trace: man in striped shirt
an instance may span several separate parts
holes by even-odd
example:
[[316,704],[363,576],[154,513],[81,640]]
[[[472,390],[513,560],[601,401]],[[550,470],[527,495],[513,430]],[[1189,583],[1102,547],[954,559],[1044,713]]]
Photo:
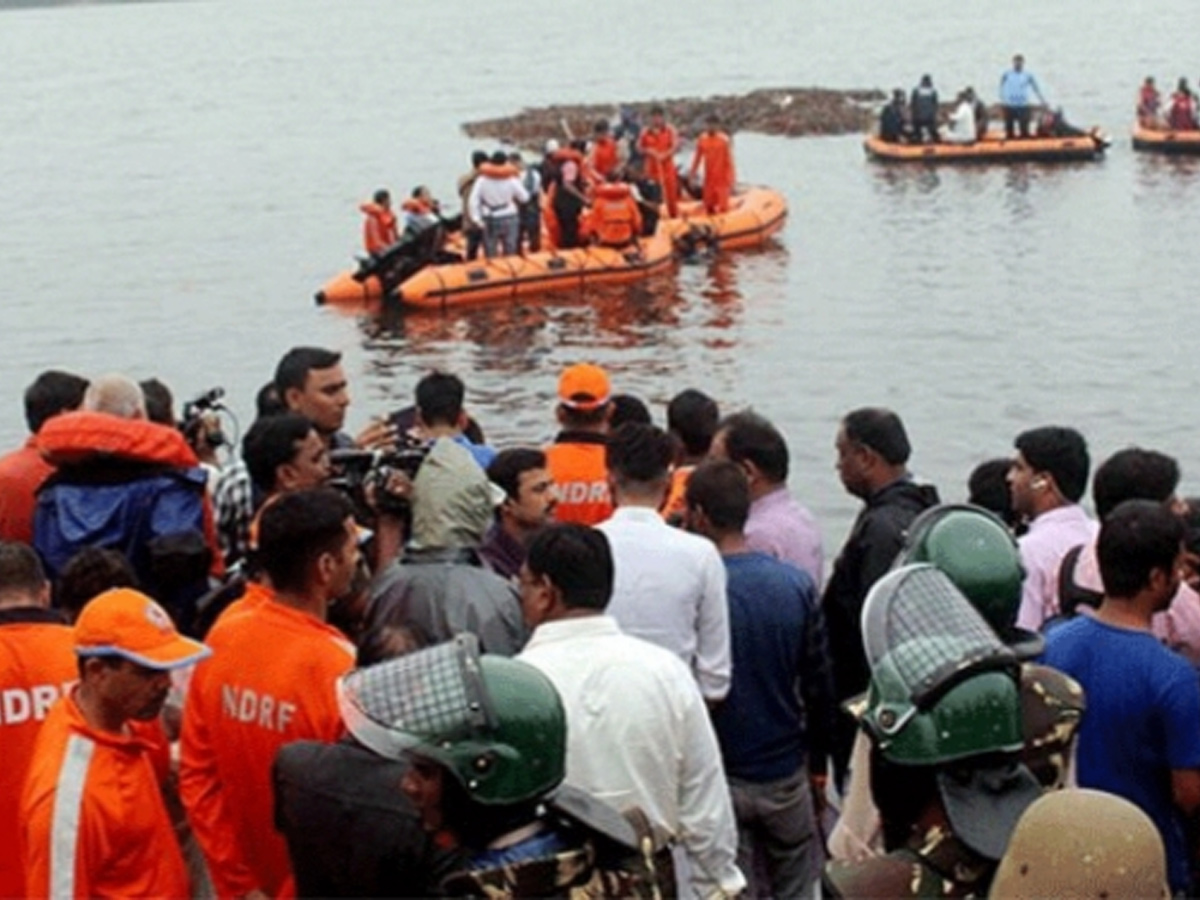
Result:
[[202,644],[180,636],[165,611],[148,596],[120,587],[98,596],[84,608],[75,627],[75,652],[79,662],[80,684],[52,708],[39,734],[22,799],[22,845],[27,897],[190,897],[185,864],[161,794],[153,755],[165,746],[157,719],[170,690],[170,671],[194,663],[210,652]]

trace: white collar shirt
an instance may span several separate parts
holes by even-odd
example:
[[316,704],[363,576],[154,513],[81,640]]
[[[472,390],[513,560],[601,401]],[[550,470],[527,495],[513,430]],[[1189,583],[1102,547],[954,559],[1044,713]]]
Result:
[[614,561],[614,590],[607,611],[626,633],[666,648],[680,657],[692,671],[705,699],[720,700],[728,693],[732,665],[726,589],[726,569],[713,542],[666,524],[656,510],[646,507],[619,507],[611,517],[597,527],[608,536]]

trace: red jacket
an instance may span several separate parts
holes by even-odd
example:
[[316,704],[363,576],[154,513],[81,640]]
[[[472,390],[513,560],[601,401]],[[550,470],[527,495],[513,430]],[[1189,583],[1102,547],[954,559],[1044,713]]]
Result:
[[36,503],[36,491],[54,470],[54,466],[44,460],[38,448],[36,436],[30,436],[23,447],[0,458],[0,540],[31,544],[33,539],[33,520]]

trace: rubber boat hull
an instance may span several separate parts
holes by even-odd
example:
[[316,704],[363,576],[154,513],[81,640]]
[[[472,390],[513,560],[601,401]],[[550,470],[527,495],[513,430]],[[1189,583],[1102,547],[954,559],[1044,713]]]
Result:
[[788,212],[787,202],[782,194],[767,187],[752,186],[744,188],[731,199],[730,208],[727,212],[711,215],[705,214],[701,202],[682,202],[679,207],[680,217],[664,220],[664,226],[672,237],[677,240],[698,229],[707,233],[721,250],[739,250],[761,245],[783,228]]
[[886,142],[873,134],[864,141],[864,148],[869,158],[885,162],[939,164],[964,163],[1053,162],[1091,161],[1101,158],[1109,142],[1094,130],[1087,135],[1067,137],[1049,137],[1007,140],[1001,133],[991,132],[981,141],[966,145],[944,143],[930,144],[901,144]]
[[[518,298],[546,292],[579,288],[594,284],[616,284],[634,282],[663,271],[672,263],[675,247],[697,242],[714,245],[721,250],[739,250],[761,245],[784,227],[788,210],[784,195],[768,188],[748,187],[732,198],[729,212],[707,216],[699,202],[681,202],[679,218],[661,220],[654,237],[640,239],[639,248],[614,249],[598,246],[441,265],[429,265],[403,281],[395,293],[402,305],[419,308],[437,308]],[[373,275],[360,280],[349,270],[331,279],[316,296],[317,303],[360,305],[379,300],[383,292],[380,280]]]
[[1135,150],[1170,155],[1200,155],[1200,130],[1177,131],[1148,129],[1136,124],[1132,134],[1132,145]]
[[455,264],[428,266],[405,281],[396,293],[404,306],[428,309],[512,299],[548,292],[583,288],[592,285],[628,283],[641,280],[670,267],[673,262],[673,241],[661,227],[652,238],[642,238],[637,246],[617,249],[597,245],[583,248],[477,260]]

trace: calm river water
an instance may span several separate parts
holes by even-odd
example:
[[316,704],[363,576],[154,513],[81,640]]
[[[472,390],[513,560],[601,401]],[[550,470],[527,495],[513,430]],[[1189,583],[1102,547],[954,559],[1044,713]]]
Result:
[[[1200,7],[1190,0],[1162,0],[1151,7],[1114,0],[1016,0],[1008,4],[909,2],[684,3],[438,0],[279,0],[33,5],[0,3],[5,102],[0,105],[0,342],[0,447],[21,439],[20,392],[46,366],[160,376],[183,398],[219,383],[247,425],[253,394],[289,345],[310,342],[344,350],[355,396],[351,425],[408,400],[418,374],[434,366],[458,371],[469,384],[471,406],[494,442],[539,441],[551,435],[555,378],[564,363],[592,358],[611,368],[617,388],[646,397],[661,418],[665,401],[683,386],[704,388],[730,409],[750,403],[783,427],[793,452],[792,488],[820,517],[831,550],[841,543],[856,504],[842,492],[833,469],[833,437],[839,415],[857,405],[886,404],[902,413],[915,446],[913,467],[959,500],[972,464],[1007,451],[1018,430],[1045,423],[1075,424],[1090,438],[1095,459],[1134,442],[1179,455],[1188,487],[1200,490],[1196,349],[1200,164],[1135,156],[1127,143],[1133,96],[1144,74],[1171,84],[1193,61]],[[447,197],[472,148],[458,124],[531,105],[741,92],[764,86],[909,87],[927,70],[947,94],[969,83],[988,94],[1015,50],[1022,50],[1049,97],[1081,125],[1103,125],[1117,141],[1101,164],[929,171],[882,168],[865,162],[858,137],[795,140],[737,135],[738,174],[785,191],[793,213],[777,244],[631,289],[443,317],[411,316],[391,327],[313,305],[310,296],[358,250],[358,202],[382,184],[399,193],[420,182]]]

